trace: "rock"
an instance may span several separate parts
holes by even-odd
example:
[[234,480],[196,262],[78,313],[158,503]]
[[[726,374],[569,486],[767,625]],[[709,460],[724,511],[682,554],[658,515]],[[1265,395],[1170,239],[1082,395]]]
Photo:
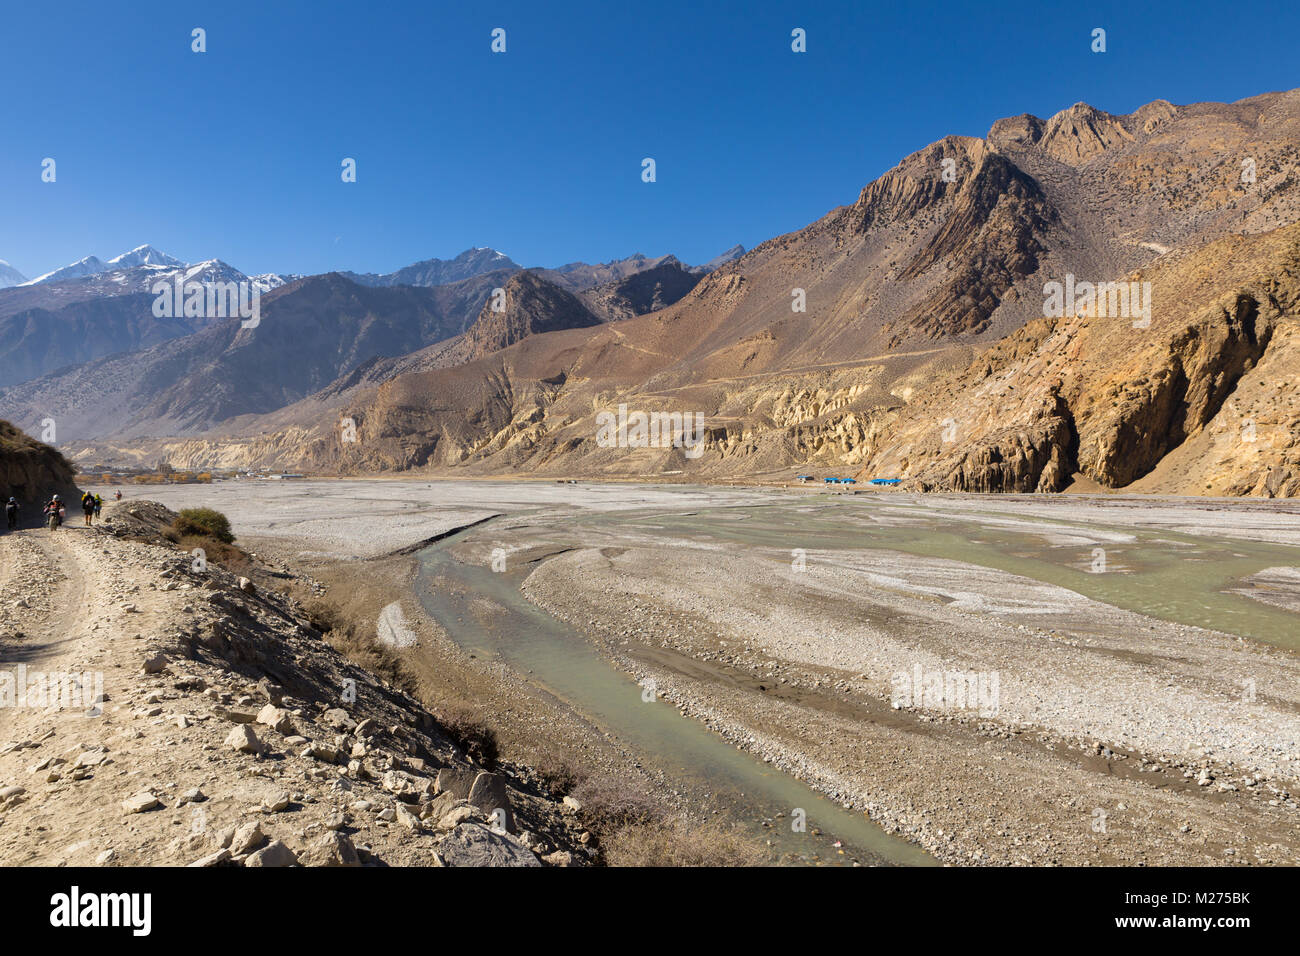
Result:
[[280,812],[288,808],[291,804],[291,795],[286,791],[281,791],[263,800],[263,808],[271,812]]
[[255,821],[246,824],[236,830],[231,840],[229,848],[232,855],[240,855],[251,852],[261,846],[267,838],[260,828],[260,824]]
[[474,783],[480,771],[473,768],[459,769],[447,767],[439,770],[435,783],[435,794],[450,793],[458,800],[468,799]]
[[498,774],[485,771],[476,776],[468,796],[469,802],[483,811],[485,815],[492,817],[499,809],[504,815],[503,824],[505,829],[511,832],[515,832],[515,824],[510,801],[509,790],[504,777]]
[[182,793],[178,799],[177,806],[181,806],[190,803],[198,803],[206,801],[207,797],[199,788],[192,788]]
[[232,855],[229,849],[223,848],[215,852],[192,862],[187,866],[198,868],[204,868],[217,866],[232,860]]
[[161,654],[155,654],[148,657],[143,661],[142,668],[144,673],[149,674],[154,674],[162,672],[168,664],[168,658]]
[[300,864],[307,866],[332,867],[355,867],[361,865],[357,851],[347,836],[333,831],[321,835],[310,843],[299,859]]
[[106,864],[112,861],[116,856],[115,852],[112,848],[108,848],[96,856],[96,863],[100,865]]
[[482,812],[477,808],[465,803],[454,807],[440,818],[438,824],[439,829],[452,830],[461,824],[470,821],[480,821],[484,819]]
[[555,851],[548,855],[541,857],[544,862],[553,866],[561,866],[565,867],[573,865],[573,855],[567,851]]
[[102,750],[91,750],[83,753],[79,756],[74,764],[74,767],[81,768],[91,768],[103,763],[107,756],[106,752]]
[[295,729],[290,716],[288,712],[272,704],[267,704],[259,712],[256,717],[256,722],[267,726],[279,733],[288,736],[294,735]]
[[336,763],[340,757],[337,749],[329,745],[318,742],[312,742],[301,752],[300,756],[304,758],[310,758],[329,763]]
[[9,786],[0,789],[0,802],[6,801],[13,797],[21,796],[26,792],[25,788],[21,786]]
[[140,813],[160,807],[161,803],[155,795],[148,791],[142,791],[122,801],[122,807],[128,814]]
[[575,813],[581,812],[582,808],[581,802],[571,796],[565,796],[562,801],[565,808]]
[[251,580],[245,577],[240,577],[238,580],[238,587],[242,592],[251,594],[255,592],[255,587],[251,581]]
[[440,840],[435,849],[444,865],[452,867],[480,867],[485,866],[538,867],[542,865],[535,854],[518,844],[507,836],[496,833],[478,824],[466,822],[461,824]]
[[395,808],[397,822],[416,832],[424,828],[419,817],[404,804],[398,803]]
[[326,711],[323,715],[323,720],[332,727],[347,732],[351,732],[357,727],[357,723],[346,711],[341,708],[333,708]]
[[260,754],[265,748],[249,725],[241,724],[232,729],[224,742],[226,747],[241,752],[251,754]]
[[285,867],[297,865],[298,861],[296,855],[284,844],[277,840],[252,854],[244,862],[245,867]]
[[377,819],[386,822],[393,822],[396,818],[396,811],[392,807],[388,808],[384,808],[377,813]]

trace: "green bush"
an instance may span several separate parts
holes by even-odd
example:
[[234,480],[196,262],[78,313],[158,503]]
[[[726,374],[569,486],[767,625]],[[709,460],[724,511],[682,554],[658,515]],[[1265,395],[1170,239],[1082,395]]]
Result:
[[235,539],[226,516],[218,511],[208,508],[193,508],[182,510],[171,526],[179,536],[209,536],[227,544],[232,543]]

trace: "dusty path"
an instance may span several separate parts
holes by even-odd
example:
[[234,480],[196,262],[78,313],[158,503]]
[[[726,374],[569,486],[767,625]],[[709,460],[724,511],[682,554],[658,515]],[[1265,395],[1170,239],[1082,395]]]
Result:
[[[418,702],[349,662],[321,639],[289,601],[211,565],[199,571],[188,554],[84,528],[21,531],[0,537],[0,865],[108,864],[319,865],[536,865],[580,861],[579,826],[512,766],[487,774],[469,763]],[[505,829],[489,828],[487,803],[512,814]]]

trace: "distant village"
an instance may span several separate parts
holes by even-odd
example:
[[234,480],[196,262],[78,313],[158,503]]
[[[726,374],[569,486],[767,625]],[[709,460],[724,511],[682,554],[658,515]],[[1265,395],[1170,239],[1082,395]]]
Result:
[[280,480],[305,478],[303,474],[273,472],[267,468],[252,470],[216,470],[199,472],[174,470],[164,463],[144,468],[128,468],[114,467],[101,463],[78,471],[77,480],[79,484],[204,484],[217,482],[243,480]]

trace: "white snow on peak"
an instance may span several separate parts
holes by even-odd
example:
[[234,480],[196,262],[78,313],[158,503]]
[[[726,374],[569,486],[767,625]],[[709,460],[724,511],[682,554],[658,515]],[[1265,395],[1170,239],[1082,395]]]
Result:
[[0,260],[0,288],[6,288],[19,285],[26,282],[26,278],[16,269],[11,264],[4,260]]
[[145,265],[157,265],[173,267],[183,267],[183,262],[160,251],[148,244],[144,244],[135,248],[108,261],[109,267],[122,268],[128,268]]
[[106,269],[105,264],[96,257],[92,255],[66,266],[20,284],[28,286],[46,282],[60,281],[66,279],[82,277],[99,273]]

